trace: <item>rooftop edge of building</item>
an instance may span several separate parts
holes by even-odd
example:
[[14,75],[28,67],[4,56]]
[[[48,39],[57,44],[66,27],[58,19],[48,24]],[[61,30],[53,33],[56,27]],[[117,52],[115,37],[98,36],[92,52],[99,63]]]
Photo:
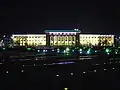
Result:
[[45,30],[45,33],[52,32],[76,32],[80,33],[81,31],[78,29],[72,29],[74,30],[70,29],[72,30]]

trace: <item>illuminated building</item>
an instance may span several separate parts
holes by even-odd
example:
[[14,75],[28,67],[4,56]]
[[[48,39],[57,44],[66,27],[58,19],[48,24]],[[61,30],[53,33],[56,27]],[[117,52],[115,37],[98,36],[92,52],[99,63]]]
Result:
[[79,37],[80,41],[80,45],[91,46],[113,46],[114,44],[114,35],[108,35],[94,34],[80,34]]
[[80,34],[79,37],[80,35],[79,39],[80,37],[80,45],[91,46],[89,45],[98,46],[99,40],[99,36],[101,35],[97,35],[87,34]]
[[74,30],[47,30],[45,31],[47,38],[46,37],[47,45],[50,46],[74,46],[79,45],[79,36],[80,30],[76,29]]
[[114,46],[114,43],[115,35],[100,35],[99,40],[99,45],[102,46]]
[[20,34],[18,35],[17,33],[16,35],[12,35],[12,39],[13,39],[14,46],[42,46],[46,45],[46,35],[44,34]]
[[45,34],[14,34],[12,35],[12,39],[14,46],[114,46],[114,37],[115,39],[114,35],[110,35],[96,34],[82,34],[79,29],[76,29],[72,30],[47,30],[46,29]]

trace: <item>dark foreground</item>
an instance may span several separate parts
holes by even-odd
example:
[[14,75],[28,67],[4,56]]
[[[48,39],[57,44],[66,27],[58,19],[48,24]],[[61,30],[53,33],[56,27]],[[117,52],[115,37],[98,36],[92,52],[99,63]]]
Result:
[[106,58],[101,57],[90,60],[86,60],[78,61],[72,64],[66,64],[54,65],[40,64],[40,62],[35,63],[35,62],[30,64],[29,61],[23,63],[19,62],[18,62],[3,64],[0,65],[0,83],[1,81],[0,87],[1,89],[0,90],[34,90],[64,90],[64,88],[68,88],[68,90],[120,90],[120,64],[119,60],[106,60]]

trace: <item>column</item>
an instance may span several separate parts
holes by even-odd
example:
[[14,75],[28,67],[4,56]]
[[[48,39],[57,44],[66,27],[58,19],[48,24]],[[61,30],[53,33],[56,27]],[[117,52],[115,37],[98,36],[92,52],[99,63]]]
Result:
[[46,33],[46,46],[50,46],[50,37],[49,33]]
[[76,46],[79,46],[80,44],[80,42],[79,33],[76,33]]

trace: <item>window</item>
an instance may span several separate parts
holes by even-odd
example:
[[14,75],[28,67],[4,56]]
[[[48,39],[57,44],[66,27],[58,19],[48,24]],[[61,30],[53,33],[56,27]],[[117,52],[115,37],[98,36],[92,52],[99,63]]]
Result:
[[73,35],[72,40],[75,41],[75,36],[74,37]]
[[67,41],[67,35],[65,38],[65,41]]

